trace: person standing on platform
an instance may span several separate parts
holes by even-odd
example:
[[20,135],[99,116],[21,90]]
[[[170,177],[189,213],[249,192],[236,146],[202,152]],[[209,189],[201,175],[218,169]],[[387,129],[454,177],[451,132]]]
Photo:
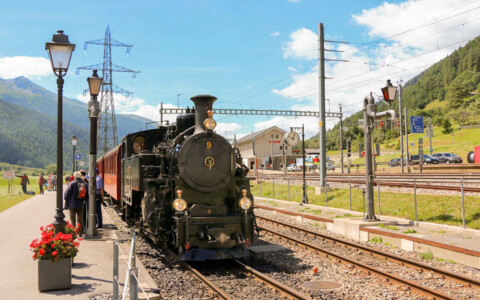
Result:
[[38,185],[39,183],[39,192],[40,194],[44,194],[44,192],[43,188],[45,183],[45,179],[41,173],[39,175]]
[[57,179],[56,175],[53,175],[52,183],[53,185],[53,191],[56,191],[56,179]]
[[[84,202],[83,207],[83,224],[87,224],[88,204],[88,198],[87,201]],[[81,176],[81,178],[85,183],[88,189],[89,182],[88,181],[87,174],[85,170],[80,170]]]
[[101,206],[103,201],[104,201],[104,183],[102,179],[99,175],[99,171],[97,167],[96,172],[96,223],[96,227],[99,228],[103,228],[103,222]]
[[47,184],[48,182],[47,188],[49,191],[52,190],[52,173],[50,173],[47,177]]
[[20,183],[22,187],[22,192],[23,190],[24,194],[27,194],[27,184],[30,184],[28,176],[27,177],[26,173],[22,173],[24,174],[22,176],[16,175],[16,176],[21,178],[21,182]]
[[88,198],[88,187],[85,183],[81,178],[81,173],[77,170],[74,174],[74,179],[68,185],[65,191],[64,198],[66,202],[65,208],[69,209],[70,219],[73,226],[75,226],[80,222],[79,237],[82,237],[84,229],[83,214],[83,204]]

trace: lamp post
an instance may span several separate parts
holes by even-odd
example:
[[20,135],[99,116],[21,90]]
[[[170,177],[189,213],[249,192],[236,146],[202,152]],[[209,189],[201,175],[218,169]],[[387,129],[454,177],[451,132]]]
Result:
[[177,94],[177,107],[179,107],[179,97],[183,95],[184,94]]
[[[396,115],[395,111],[390,109],[382,112],[377,112],[377,106],[371,93],[364,98],[363,106],[364,120],[364,132],[365,154],[366,178],[367,213],[365,220],[368,221],[374,221],[378,220],[374,213],[373,185],[374,181],[374,175],[372,163],[372,142],[373,130],[375,126],[375,119],[379,119],[387,115],[390,115],[393,121]],[[386,95],[386,97],[384,92],[384,98],[387,99],[394,99],[394,96],[390,98],[391,94]],[[381,90],[383,94],[385,88]],[[392,103],[388,103],[390,107]],[[385,87],[390,89],[390,86]]]
[[90,132],[89,171],[89,199],[88,205],[89,209],[88,220],[88,225],[86,233],[86,238],[92,238],[98,236],[96,228],[96,207],[95,203],[96,199],[96,165],[97,143],[97,123],[99,111],[99,105],[97,98],[102,84],[103,78],[98,78],[97,70],[93,70],[92,76],[87,79],[90,92],[90,100],[88,103],[88,109],[90,121]]
[[73,148],[73,159],[72,163],[73,169],[72,174],[76,171],[76,167],[75,154],[76,154],[75,152],[75,148],[78,141],[78,137],[77,139],[76,135],[74,135],[71,137],[71,141]]
[[53,223],[55,229],[55,233],[61,232],[65,232],[65,227],[66,223],[64,218],[62,202],[63,192],[63,140],[63,118],[62,114],[63,110],[63,88],[64,80],[63,78],[67,73],[72,53],[75,49],[75,44],[70,43],[67,35],[64,35],[62,30],[58,30],[56,34],[54,34],[51,42],[47,42],[45,47],[48,52],[53,72],[57,76],[58,98],[57,127],[57,180],[56,203],[56,212],[54,216],[55,220]]

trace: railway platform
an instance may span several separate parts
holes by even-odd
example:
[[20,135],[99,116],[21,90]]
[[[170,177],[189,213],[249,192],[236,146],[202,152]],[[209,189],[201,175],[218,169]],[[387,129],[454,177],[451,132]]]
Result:
[[298,221],[314,223],[325,228],[329,231],[356,241],[363,241],[375,240],[408,251],[420,253],[431,253],[432,257],[436,259],[449,261],[480,269],[480,231],[472,229],[464,229],[459,227],[432,223],[414,221],[386,216],[376,215],[382,221],[371,223],[362,221],[364,213],[308,204],[300,207],[298,202],[291,202],[261,197],[255,197],[255,204],[259,209],[263,208],[292,216]]
[[[96,239],[85,239],[80,242],[79,250],[72,267],[72,288],[65,290],[38,292],[37,273],[37,261],[33,260],[29,246],[32,240],[40,237],[40,227],[53,223],[56,204],[56,193],[51,191],[41,195],[37,195],[14,206],[0,213],[0,262],[1,266],[0,279],[0,299],[62,299],[67,297],[71,299],[112,299],[105,296],[111,296],[113,287],[113,240],[117,238],[115,225],[106,213],[103,214],[104,227],[99,229],[100,237]],[[146,290],[156,290],[156,285],[138,259],[137,262],[140,285]],[[126,261],[121,258],[119,260],[120,282],[124,282],[127,266]],[[128,243],[122,243],[120,257],[122,257],[122,251],[128,258]],[[118,288],[123,291],[123,284]],[[142,299],[142,293],[138,297]]]

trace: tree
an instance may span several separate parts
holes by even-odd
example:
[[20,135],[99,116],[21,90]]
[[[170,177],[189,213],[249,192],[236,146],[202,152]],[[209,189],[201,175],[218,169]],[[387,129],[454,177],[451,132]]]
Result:
[[442,132],[444,134],[449,134],[453,132],[453,130],[451,122],[450,123],[449,119],[444,119],[442,126],[443,127]]

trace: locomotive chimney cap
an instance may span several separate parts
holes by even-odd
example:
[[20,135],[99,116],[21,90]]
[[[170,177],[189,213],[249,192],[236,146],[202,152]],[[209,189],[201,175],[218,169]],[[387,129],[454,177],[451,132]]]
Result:
[[205,95],[197,95],[190,98],[192,101],[197,99],[201,99],[203,98],[208,99],[217,100],[217,98],[211,95],[203,94]]

